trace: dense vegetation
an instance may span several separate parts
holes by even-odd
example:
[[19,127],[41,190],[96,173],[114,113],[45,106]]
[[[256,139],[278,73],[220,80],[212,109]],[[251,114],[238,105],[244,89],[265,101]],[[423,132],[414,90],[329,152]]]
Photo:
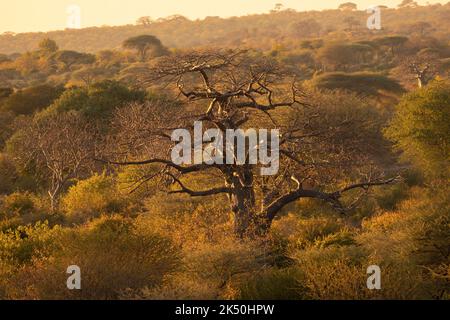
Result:
[[[108,27],[0,36],[0,176],[0,299],[450,299],[450,202],[449,195],[450,163],[450,47],[449,24],[450,8],[449,4],[383,10],[383,31],[365,29],[366,11],[338,10],[300,13],[289,10],[229,19],[214,17],[194,22],[178,16],[157,21],[141,18],[137,26]],[[278,175],[261,178],[258,166],[177,166],[168,160],[172,144],[169,133],[175,128],[188,128],[198,119],[217,127],[280,128],[283,138]],[[81,266],[83,291],[66,289],[68,265]],[[367,290],[367,266],[379,265],[382,272],[382,290]]]

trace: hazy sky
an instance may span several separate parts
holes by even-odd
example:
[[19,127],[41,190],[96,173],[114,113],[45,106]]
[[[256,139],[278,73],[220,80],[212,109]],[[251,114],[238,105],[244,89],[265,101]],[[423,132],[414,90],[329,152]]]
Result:
[[[138,17],[147,16],[154,18],[164,17],[175,14],[181,14],[191,19],[202,18],[209,16],[218,16],[225,17],[267,12],[277,3],[281,3],[287,8],[292,8],[299,11],[329,8],[336,8],[339,4],[349,0],[0,0],[0,33],[7,31],[19,32],[56,30],[66,28],[68,18],[67,7],[73,4],[78,5],[81,9],[81,27],[131,24],[135,22]],[[402,0],[352,0],[361,10],[376,4],[383,4],[393,8]],[[445,3],[450,0],[436,0],[422,1],[418,0],[419,4],[432,3]]]

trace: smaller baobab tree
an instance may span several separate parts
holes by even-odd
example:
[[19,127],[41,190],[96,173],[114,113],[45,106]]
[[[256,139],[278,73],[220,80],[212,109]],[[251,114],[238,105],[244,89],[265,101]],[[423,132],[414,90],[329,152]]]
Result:
[[85,121],[78,113],[69,112],[34,118],[27,126],[19,130],[15,134],[8,142],[7,148],[20,168],[35,175],[37,179],[47,185],[47,192],[49,196],[52,212],[57,209],[60,196],[68,185],[71,179],[80,178],[88,174],[93,163],[94,143],[96,132],[93,125]]
[[[165,103],[135,104],[118,110],[112,122],[111,148],[107,148],[98,160],[114,165],[135,166],[156,166],[152,171],[142,177],[142,181],[161,179],[159,186],[170,193],[180,193],[196,197],[226,196],[233,217],[235,234],[240,238],[265,235],[276,217],[286,205],[303,198],[315,198],[329,203],[340,212],[345,212],[357,202],[344,200],[345,196],[361,189],[363,195],[372,186],[392,183],[394,179],[384,179],[369,169],[368,147],[373,148],[372,140],[374,133],[368,133],[375,125],[369,122],[375,120],[366,112],[371,112],[355,96],[337,95],[325,99],[322,94],[317,94],[311,103],[286,70],[274,60],[266,57],[255,57],[240,51],[208,51],[183,53],[161,59],[142,79],[142,85],[172,87],[176,102],[169,105]],[[210,129],[217,133],[241,132],[240,138],[235,136],[224,152],[214,146],[221,138],[212,140],[208,133],[200,133],[207,154],[193,152],[188,158],[199,155],[206,161],[178,162],[173,159],[174,143],[172,136],[174,129],[183,128],[196,135],[195,122],[201,122],[205,130]],[[250,134],[256,130],[278,130],[279,135],[270,137],[270,141],[279,141],[279,158],[273,152],[274,162],[279,164],[279,170],[270,175],[261,174],[263,167],[267,168],[267,163],[253,163],[250,154],[253,149],[247,148],[242,158],[235,145],[250,145]],[[199,175],[209,177],[209,183],[198,189],[188,184]],[[182,140],[190,147],[192,142]],[[228,157],[239,160],[229,162]],[[353,194],[356,200],[362,195]]]
[[431,52],[424,52],[426,53],[419,52],[418,54],[411,56],[403,57],[401,62],[399,66],[396,71],[400,77],[404,79],[405,82],[412,81],[412,80],[416,82],[418,88],[425,86],[433,79],[438,75],[440,67],[440,60],[438,54]]
[[128,39],[123,42],[123,48],[129,49],[136,50],[139,56],[141,62],[146,61],[149,56],[153,57],[157,57],[162,56],[167,54],[168,50],[166,49],[158,38],[152,35],[142,35],[134,37]]

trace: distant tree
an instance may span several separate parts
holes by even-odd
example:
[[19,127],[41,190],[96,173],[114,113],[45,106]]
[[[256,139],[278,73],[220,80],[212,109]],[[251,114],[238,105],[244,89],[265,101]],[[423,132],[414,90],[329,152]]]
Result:
[[108,76],[112,76],[112,75],[110,71],[112,71],[102,67],[90,66],[85,66],[77,70],[72,73],[72,79],[82,81],[86,86],[90,86],[91,85],[95,82],[108,77]]
[[[450,81],[435,81],[424,87],[418,89],[403,97],[396,109],[396,113],[389,126],[386,131],[386,134],[404,154],[404,159],[409,162],[412,161],[425,172],[427,176],[445,178],[450,177]],[[448,179],[444,181],[448,184]]]
[[339,5],[338,9],[348,11],[353,11],[357,10],[357,4],[350,2],[345,2],[347,3],[343,3]]
[[318,50],[318,60],[326,66],[331,66],[335,70],[342,70],[347,71],[350,66],[355,66],[367,60],[371,57],[373,50],[371,46],[362,44],[354,43],[331,43],[326,45]]
[[145,91],[129,89],[124,85],[115,81],[106,80],[92,84],[88,87],[74,88],[66,91],[54,102],[49,111],[51,110],[60,113],[71,111],[77,111],[88,118],[95,119],[104,119],[109,117],[115,108],[127,103],[134,102],[143,102],[145,98]]
[[360,26],[361,26],[361,22],[356,18],[352,16],[347,16],[349,17],[345,17],[343,21],[347,26],[347,29],[351,31]]
[[400,8],[405,8],[409,7],[413,8],[418,6],[418,3],[416,1],[412,0],[402,0],[402,2],[397,6]]
[[107,68],[115,67],[115,66],[119,67],[122,63],[127,62],[126,57],[123,53],[123,52],[112,50],[100,50],[96,55],[96,59],[97,65]]
[[128,39],[123,42],[123,47],[129,49],[133,49],[137,51],[141,61],[146,61],[149,56],[154,57],[165,55],[167,53],[167,49],[163,46],[160,40],[154,36],[150,35],[143,35],[134,37]]
[[141,25],[146,26],[150,25],[153,21],[153,19],[149,16],[145,16],[138,18],[136,22],[137,25]]
[[271,11],[273,13],[278,12],[282,10],[284,6],[282,3],[276,3],[274,7]]
[[182,15],[176,14],[175,15],[171,15],[165,18],[165,21],[176,21],[180,22],[189,21],[189,19]]
[[389,48],[391,52],[392,55],[395,55],[397,50],[398,50],[409,40],[407,37],[401,36],[385,36],[387,37],[378,38],[373,41],[373,42],[379,46],[384,46]]
[[31,87],[16,91],[3,100],[0,105],[2,110],[9,111],[17,115],[29,115],[44,108],[48,106],[56,99],[60,96],[63,91],[62,87],[55,87],[48,85],[44,84]]
[[302,38],[306,36],[306,37],[314,35],[315,36],[319,36],[322,28],[321,24],[316,20],[314,19],[305,19],[307,20],[302,20],[294,22],[290,25],[289,30],[292,35],[296,37]]
[[410,26],[410,29],[411,33],[417,32],[419,35],[423,37],[424,36],[433,29],[433,25],[428,22],[422,21],[418,21]]
[[58,51],[59,48],[58,47],[55,41],[50,39],[51,38],[44,38],[44,39],[40,41],[38,46],[40,51],[44,55],[50,55]]
[[95,58],[96,57],[91,54],[82,53],[74,51],[68,50],[62,50],[64,51],[59,51],[52,55],[52,59],[59,63],[62,63],[64,67],[64,70],[70,70],[70,69],[73,65],[82,64],[91,64],[95,62]]
[[33,73],[38,72],[39,68],[38,63],[38,58],[35,53],[31,52],[26,52],[23,54],[14,61],[14,63],[16,70],[20,72],[22,76],[27,76]]
[[365,72],[349,73],[335,72],[333,73],[325,73],[313,79],[313,82],[315,86],[321,89],[327,89],[334,90],[338,89],[351,91],[356,93],[365,95],[378,96],[381,91],[398,94],[402,93],[405,91],[398,82],[380,74]]
[[4,63],[5,62],[10,62],[11,60],[8,56],[4,54],[0,54],[0,64]]

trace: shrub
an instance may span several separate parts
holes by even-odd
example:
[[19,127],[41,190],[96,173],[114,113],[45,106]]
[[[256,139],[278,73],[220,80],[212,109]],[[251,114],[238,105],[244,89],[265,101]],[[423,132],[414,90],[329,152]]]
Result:
[[303,276],[298,268],[277,269],[268,269],[263,271],[255,276],[252,277],[240,287],[240,294],[239,298],[245,300],[270,300],[274,299],[279,300],[297,300],[306,298],[304,294],[305,290],[302,286],[302,282]]
[[[116,299],[128,290],[135,290],[146,287],[153,287],[161,283],[165,275],[176,270],[179,263],[179,257],[178,252],[167,238],[154,234],[139,234],[134,227],[132,220],[116,216],[97,219],[85,226],[74,229],[64,235],[59,242],[59,249],[53,251],[52,255],[35,261],[12,279],[10,284],[17,289],[10,289],[11,298],[46,299]],[[82,275],[82,290],[67,290],[66,283],[67,277],[66,270],[69,265],[76,265],[80,267]]]
[[333,219],[322,217],[302,218],[291,213],[274,221],[273,226],[273,232],[287,238],[296,248],[305,248],[314,244],[316,240],[319,240],[331,234],[337,233],[343,225],[342,222]]
[[83,222],[91,218],[98,217],[103,213],[119,212],[125,205],[125,199],[118,191],[113,177],[102,174],[100,175],[96,174],[85,180],[80,181],[69,189],[68,193],[62,198],[62,206],[67,215],[69,221],[76,222]]
[[53,228],[49,226],[48,222],[37,222],[35,225],[20,226],[13,230],[12,229],[0,233],[0,260],[14,266],[19,266],[31,262],[32,259],[47,256],[55,249],[54,239],[61,233],[61,228],[57,226]]
[[414,162],[425,174],[429,178],[444,178],[449,176],[450,172],[449,168],[450,150],[450,125],[448,120],[450,117],[450,81],[436,81],[403,97],[397,107],[396,113],[385,132],[386,136],[394,142],[397,148],[403,151],[405,160]]
[[16,169],[12,160],[6,154],[0,153],[0,194],[4,194],[12,192],[14,190],[14,186],[18,176]]
[[21,193],[17,192],[4,197],[1,204],[0,211],[4,217],[8,217],[21,216],[32,213],[36,209],[33,197],[30,193]]
[[357,243],[354,239],[354,233],[348,230],[344,229],[336,233],[327,235],[320,239],[317,239],[314,244],[317,247],[321,248],[325,248],[331,246],[349,246],[354,245]]

